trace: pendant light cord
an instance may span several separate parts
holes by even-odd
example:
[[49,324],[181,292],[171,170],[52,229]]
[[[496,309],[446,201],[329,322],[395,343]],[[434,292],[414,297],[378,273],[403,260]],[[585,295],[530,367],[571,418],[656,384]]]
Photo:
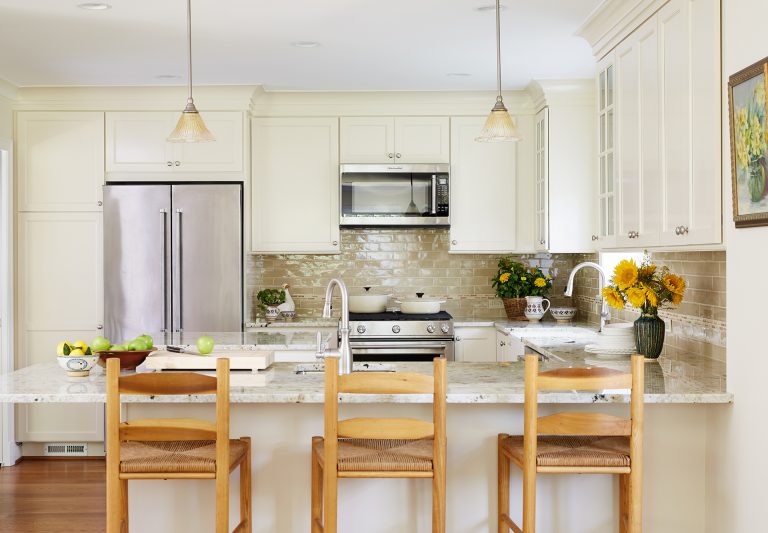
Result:
[[496,0],[496,33],[497,55],[497,95],[500,100],[501,98],[501,46],[500,41],[501,37],[500,30],[500,0]]
[[191,0],[187,0],[187,24],[188,50],[188,101],[192,103],[192,47],[191,24]]

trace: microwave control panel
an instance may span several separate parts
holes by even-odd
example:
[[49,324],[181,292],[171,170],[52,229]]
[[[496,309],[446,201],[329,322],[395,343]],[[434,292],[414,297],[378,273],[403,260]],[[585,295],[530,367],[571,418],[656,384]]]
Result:
[[436,211],[438,216],[447,216],[449,213],[449,195],[448,176],[438,176],[437,180],[436,201]]

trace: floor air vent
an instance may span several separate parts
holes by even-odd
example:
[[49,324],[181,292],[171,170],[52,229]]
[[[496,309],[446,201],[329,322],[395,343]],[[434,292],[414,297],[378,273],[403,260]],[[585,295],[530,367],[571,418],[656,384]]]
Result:
[[44,449],[44,456],[87,456],[87,443],[46,443]]

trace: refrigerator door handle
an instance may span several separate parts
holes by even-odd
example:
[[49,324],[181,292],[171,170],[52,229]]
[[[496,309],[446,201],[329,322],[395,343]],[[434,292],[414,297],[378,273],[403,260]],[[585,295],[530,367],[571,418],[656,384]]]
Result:
[[178,292],[177,296],[178,306],[178,332],[183,332],[183,294],[182,261],[183,257],[182,253],[183,249],[182,240],[182,209],[176,209],[177,219],[177,254],[176,258],[177,268],[177,276]]
[[162,281],[163,303],[163,327],[162,332],[165,333],[168,331],[168,301],[167,278],[167,210],[162,207],[159,211],[162,216],[162,230],[163,234],[162,247]]

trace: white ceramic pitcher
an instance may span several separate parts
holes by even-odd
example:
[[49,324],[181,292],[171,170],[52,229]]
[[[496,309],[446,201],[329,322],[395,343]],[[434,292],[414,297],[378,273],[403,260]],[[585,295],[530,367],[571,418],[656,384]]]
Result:
[[[550,301],[542,296],[526,296],[527,304],[524,311],[526,318],[532,322],[539,322],[550,308]],[[546,301],[546,306],[542,305]]]

